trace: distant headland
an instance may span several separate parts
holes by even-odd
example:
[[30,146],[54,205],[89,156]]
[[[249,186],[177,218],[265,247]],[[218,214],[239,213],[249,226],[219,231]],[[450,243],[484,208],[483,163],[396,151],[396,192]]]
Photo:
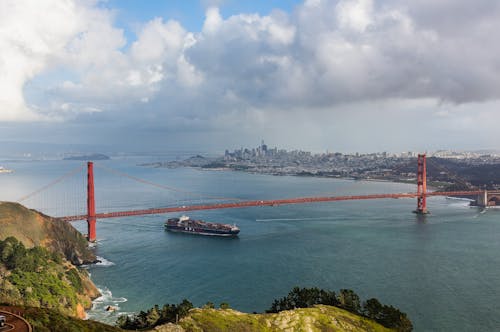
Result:
[[110,158],[109,156],[99,153],[93,153],[95,154],[81,155],[75,155],[64,157],[63,160],[78,160],[82,161],[93,160],[109,160]]

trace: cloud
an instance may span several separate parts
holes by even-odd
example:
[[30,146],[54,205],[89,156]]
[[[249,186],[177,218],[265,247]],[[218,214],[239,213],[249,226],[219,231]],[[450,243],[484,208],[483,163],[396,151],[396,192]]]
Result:
[[206,17],[202,30],[205,34],[212,34],[216,33],[218,28],[219,28],[223,21],[222,17],[221,16],[217,7],[209,7],[206,12]]
[[342,28],[352,29],[358,32],[364,32],[369,25],[373,23],[373,5],[372,0],[358,0],[354,1],[342,1],[337,4],[336,9],[336,13],[337,19],[339,23],[339,27]]
[[[218,129],[226,121],[228,127],[237,123],[238,115],[256,125],[296,112],[313,113],[325,118],[326,111],[342,114],[351,103],[355,109],[374,103],[397,105],[422,100],[427,110],[433,103],[435,118],[465,117],[456,105],[488,103],[490,108],[500,97],[500,48],[496,35],[500,28],[500,6],[496,1],[479,0],[473,3],[465,0],[423,1],[404,3],[394,0],[379,1],[369,0],[307,0],[289,13],[277,10],[265,15],[243,13],[223,18],[218,8],[219,2],[206,3],[206,17],[201,31],[187,31],[180,22],[157,17],[139,26],[135,40],[127,40],[122,30],[116,27],[113,13],[95,2],[47,1],[40,2],[22,1],[3,1],[0,5],[0,121],[29,121],[39,119],[86,119],[120,112],[122,121],[136,122],[140,118],[155,124],[168,122],[171,126],[211,126]],[[26,98],[25,84],[53,73],[62,73],[59,79],[52,79],[43,87],[41,103]],[[486,118],[487,110],[482,109],[482,118]]]
[[[0,2],[0,59],[0,120],[17,120],[28,121],[38,119],[42,116],[26,105],[23,94],[23,88],[25,83],[39,74],[50,65],[55,56],[63,49],[67,41],[76,30],[76,24],[74,18],[75,9],[72,3],[57,1],[34,2],[30,1],[7,0]],[[52,10],[46,11],[46,6],[50,6]]]

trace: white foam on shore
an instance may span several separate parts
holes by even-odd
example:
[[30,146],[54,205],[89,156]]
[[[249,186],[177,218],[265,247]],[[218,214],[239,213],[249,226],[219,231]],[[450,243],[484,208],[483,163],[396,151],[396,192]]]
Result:
[[[92,308],[87,313],[87,319],[97,320],[103,322],[110,324],[114,324],[119,316],[129,313],[120,312],[120,304],[128,301],[123,297],[114,297],[111,291],[106,287],[99,287],[98,285],[98,289],[101,294],[101,296],[92,301]],[[111,306],[114,310],[107,311],[106,309]]]
[[99,262],[95,264],[95,266],[99,266],[106,267],[115,265],[116,264],[102,257],[98,256],[96,256],[97,260],[99,260]]

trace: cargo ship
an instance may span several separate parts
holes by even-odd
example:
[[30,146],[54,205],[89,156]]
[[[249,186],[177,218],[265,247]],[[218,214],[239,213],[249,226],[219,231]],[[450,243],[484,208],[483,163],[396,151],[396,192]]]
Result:
[[232,225],[219,223],[206,222],[199,220],[193,220],[186,216],[182,216],[179,218],[172,218],[168,219],[165,223],[165,228],[169,231],[203,235],[216,236],[233,237],[239,235],[240,229],[236,225]]

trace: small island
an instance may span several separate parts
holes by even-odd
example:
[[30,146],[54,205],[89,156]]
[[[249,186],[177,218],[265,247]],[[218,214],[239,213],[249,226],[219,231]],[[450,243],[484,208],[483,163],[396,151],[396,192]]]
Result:
[[111,158],[110,157],[104,154],[98,153],[93,153],[95,154],[81,155],[74,155],[62,158],[64,159],[62,160],[77,160],[81,161],[100,160],[108,160]]

